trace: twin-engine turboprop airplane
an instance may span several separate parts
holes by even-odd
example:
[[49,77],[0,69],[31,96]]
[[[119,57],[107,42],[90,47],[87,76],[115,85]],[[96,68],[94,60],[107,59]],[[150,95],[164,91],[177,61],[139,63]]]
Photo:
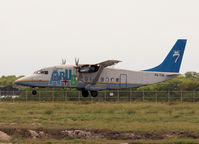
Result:
[[[75,88],[81,91],[83,97],[87,97],[90,91],[91,96],[95,97],[98,95],[98,91],[102,90],[113,89],[123,89],[144,86],[157,83],[174,78],[180,75],[179,72],[183,56],[186,43],[186,40],[180,38],[175,44],[163,62],[159,65],[153,68],[141,71],[135,71],[120,69],[112,68],[108,67],[121,62],[117,60],[108,60],[100,63],[94,64],[83,64],[79,65],[79,60],[76,60],[76,65],[60,65],[48,67],[43,68],[35,72],[31,75],[19,79],[14,83],[21,85],[33,87],[33,88],[38,87],[54,87],[61,88],[59,87],[66,88]],[[31,94],[36,95],[37,93],[34,88]]]

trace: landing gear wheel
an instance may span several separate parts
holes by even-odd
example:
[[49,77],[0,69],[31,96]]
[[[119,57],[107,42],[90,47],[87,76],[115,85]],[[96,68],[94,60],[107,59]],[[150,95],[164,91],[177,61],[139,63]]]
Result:
[[36,90],[32,90],[32,94],[35,95],[37,94],[37,91]]
[[98,91],[90,91],[92,97],[97,97],[98,95]]
[[82,90],[82,96],[84,97],[88,97],[89,93],[87,90]]

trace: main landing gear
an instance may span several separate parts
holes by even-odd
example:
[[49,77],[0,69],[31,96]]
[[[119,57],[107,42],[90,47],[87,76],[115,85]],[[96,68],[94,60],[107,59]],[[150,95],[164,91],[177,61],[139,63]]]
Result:
[[[82,92],[82,96],[84,97],[88,97],[89,96],[89,92],[87,90],[83,89]],[[98,91],[90,91],[90,93],[92,97],[96,97],[98,95]]]
[[83,89],[82,92],[82,96],[84,97],[88,97],[89,96],[89,92],[87,90]]
[[34,95],[38,94],[37,93],[37,92],[34,88],[32,91],[33,96]]
[[92,97],[97,97],[98,93],[98,91],[90,91]]

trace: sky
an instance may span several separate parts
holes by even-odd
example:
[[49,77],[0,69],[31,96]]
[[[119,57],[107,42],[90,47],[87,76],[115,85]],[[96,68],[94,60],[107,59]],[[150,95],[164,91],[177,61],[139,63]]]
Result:
[[66,64],[75,64],[75,58],[79,58],[81,63],[88,63],[92,64],[112,59],[123,61],[114,67],[135,70],[142,70],[151,68],[161,63],[175,43],[177,39],[187,39],[187,44],[180,72],[183,74],[188,71],[194,71],[199,72],[199,1],[197,0],[16,0],[0,0],[0,76],[5,75],[26,75],[31,74],[38,69],[47,66],[61,64],[62,58],[66,59]]

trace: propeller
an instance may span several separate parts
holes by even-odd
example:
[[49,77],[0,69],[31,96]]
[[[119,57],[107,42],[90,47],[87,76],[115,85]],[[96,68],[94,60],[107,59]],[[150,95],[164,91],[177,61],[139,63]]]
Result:
[[62,65],[65,65],[66,63],[66,59],[62,59]]
[[79,61],[79,57],[77,60],[75,57],[75,63],[78,68]]
[[77,81],[80,81],[80,77],[82,77],[81,73],[80,73],[77,71],[81,68],[77,67],[79,66],[79,58],[75,58],[75,62],[76,68],[75,66],[77,75]]

